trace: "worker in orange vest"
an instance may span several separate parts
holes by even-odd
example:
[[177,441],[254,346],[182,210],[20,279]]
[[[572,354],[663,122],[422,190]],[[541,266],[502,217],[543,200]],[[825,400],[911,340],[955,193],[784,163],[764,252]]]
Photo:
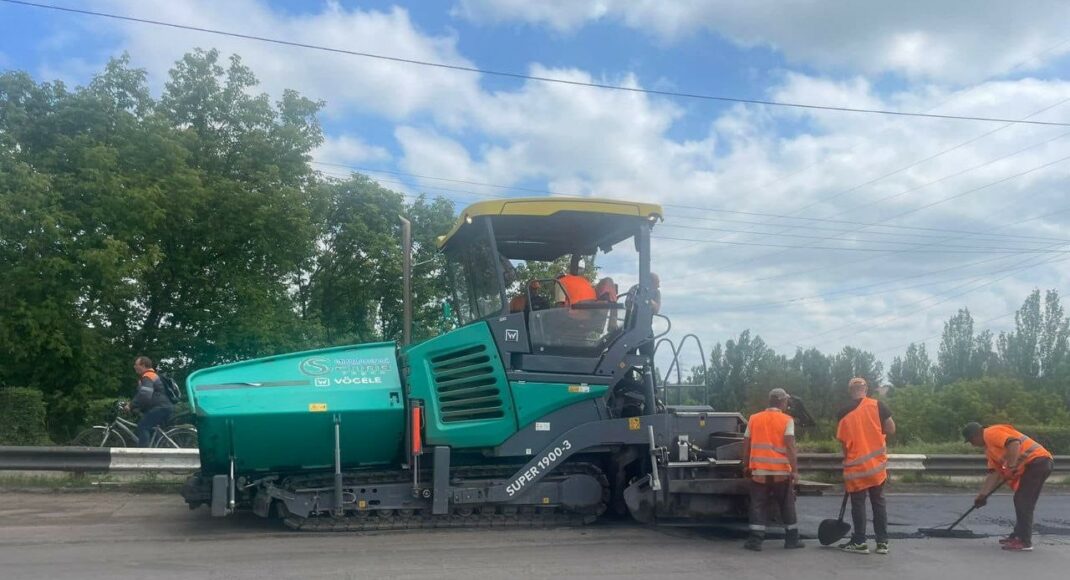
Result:
[[850,494],[852,510],[853,530],[851,539],[840,547],[844,552],[869,555],[869,548],[866,542],[866,497],[871,502],[876,539],[876,553],[885,555],[889,552],[886,503],[884,489],[887,478],[887,461],[886,436],[895,434],[895,423],[887,406],[868,395],[868,383],[863,377],[855,377],[849,381],[848,389],[852,401],[840,411],[836,438],[841,442],[844,457],[843,466],[843,476],[846,492]]
[[975,507],[982,507],[986,504],[988,495],[998,487],[1001,481],[1006,481],[1014,492],[1014,503],[1016,514],[1016,522],[1012,535],[1000,540],[1004,550],[1017,551],[1032,551],[1032,534],[1034,510],[1041,491],[1053,468],[1053,455],[1037,442],[1008,425],[994,425],[986,428],[972,421],[963,428],[963,437],[972,445],[985,448],[990,473],[983,483],[974,503]]
[[593,285],[584,276],[576,274],[565,274],[557,278],[564,295],[559,295],[559,302],[566,306],[570,306],[577,303],[592,301],[597,300],[597,295]]
[[745,473],[750,479],[750,509],[749,514],[750,536],[744,545],[747,550],[760,551],[766,534],[767,512],[771,504],[778,507],[786,531],[784,547],[789,549],[805,547],[800,541],[796,515],[794,486],[798,479],[797,458],[795,440],[794,419],[786,412],[791,398],[783,388],[775,388],[769,394],[769,408],[750,417],[745,431],[742,457]]

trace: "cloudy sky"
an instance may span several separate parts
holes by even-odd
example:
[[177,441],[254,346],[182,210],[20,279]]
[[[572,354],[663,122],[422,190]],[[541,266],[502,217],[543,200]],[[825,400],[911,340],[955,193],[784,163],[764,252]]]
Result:
[[[934,351],[943,321],[963,305],[997,332],[1013,323],[1012,313],[1032,287],[1068,289],[1070,248],[1070,127],[902,117],[741,104],[571,86],[397,63],[0,3],[0,68],[26,69],[40,79],[83,84],[111,57],[127,51],[159,89],[172,62],[194,47],[240,54],[272,95],[290,87],[328,103],[323,119],[328,139],[315,156],[319,170],[336,175],[358,167],[394,189],[442,194],[463,205],[484,197],[531,195],[535,191],[661,202],[667,219],[655,232],[655,270],[662,274],[666,307],[677,335],[696,331],[709,346],[751,328],[782,352],[809,345],[831,352],[850,344],[874,350],[887,362],[911,341],[926,341]],[[1000,1],[714,0],[448,0],[408,3],[304,0],[50,0],[54,4],[416,60],[645,89],[788,102],[1019,120],[1070,122],[1070,2],[1039,0],[1024,6]]]

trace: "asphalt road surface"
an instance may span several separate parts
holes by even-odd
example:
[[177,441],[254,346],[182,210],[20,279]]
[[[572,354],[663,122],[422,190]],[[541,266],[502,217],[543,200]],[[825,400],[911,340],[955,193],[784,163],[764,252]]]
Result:
[[[983,579],[987,578],[1066,579],[1070,568],[1070,495],[1045,494],[1038,508],[1038,531],[1033,554],[1001,552],[994,537],[968,540],[914,538],[917,528],[949,523],[972,503],[972,495],[899,494],[889,498],[893,537],[891,556],[844,554],[811,541],[804,551],[786,551],[771,539],[762,554],[745,552],[739,535],[718,527],[649,528],[618,521],[571,529],[498,530],[493,529],[323,534],[290,532],[279,523],[245,515],[213,520],[204,508],[190,512],[176,495],[109,493],[37,493],[3,492],[0,507],[0,580],[134,579],[329,578],[579,578],[820,578]],[[1005,533],[1014,518],[1009,496],[998,496],[965,523],[976,532]],[[819,520],[837,515],[839,497],[800,497],[802,533],[815,534]]]

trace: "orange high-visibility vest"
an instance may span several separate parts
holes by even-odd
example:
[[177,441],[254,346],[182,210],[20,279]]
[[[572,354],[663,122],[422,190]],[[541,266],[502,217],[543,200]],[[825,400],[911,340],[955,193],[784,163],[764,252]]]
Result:
[[569,274],[557,278],[566,293],[566,304],[575,304],[577,303],[596,300],[597,296],[593,287],[589,281],[582,276]]
[[843,465],[843,476],[846,489],[850,492],[856,492],[883,484],[887,478],[887,462],[886,439],[883,431],[879,414],[878,402],[872,398],[867,397],[862,399],[858,406],[840,420],[837,431],[837,437],[844,445],[846,449]]
[[983,434],[988,462],[988,468],[995,470],[999,470],[1005,467],[1006,445],[1008,440],[1019,440],[1019,456],[1016,468],[1010,475],[1008,483],[1013,490],[1017,491],[1020,484],[1020,479],[1028,463],[1041,458],[1053,459],[1052,454],[1037,442],[1008,425],[1002,424],[988,427],[984,429]]
[[793,420],[790,416],[776,409],[769,409],[752,415],[748,422],[750,434],[750,450],[749,467],[752,472],[760,470],[780,472],[785,475],[790,474],[791,470],[785,434],[788,424]]

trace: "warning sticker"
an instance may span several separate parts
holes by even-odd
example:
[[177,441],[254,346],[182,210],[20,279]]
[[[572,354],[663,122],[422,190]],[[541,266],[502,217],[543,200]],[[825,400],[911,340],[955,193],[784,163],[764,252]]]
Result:
[[310,403],[308,407],[309,412],[326,412],[328,407],[326,403]]
[[591,388],[587,385],[571,385],[567,388],[569,393],[589,393]]
[[628,421],[628,429],[634,431],[640,429],[641,425],[639,417],[631,417]]
[[551,422],[535,422],[535,431],[551,431]]

